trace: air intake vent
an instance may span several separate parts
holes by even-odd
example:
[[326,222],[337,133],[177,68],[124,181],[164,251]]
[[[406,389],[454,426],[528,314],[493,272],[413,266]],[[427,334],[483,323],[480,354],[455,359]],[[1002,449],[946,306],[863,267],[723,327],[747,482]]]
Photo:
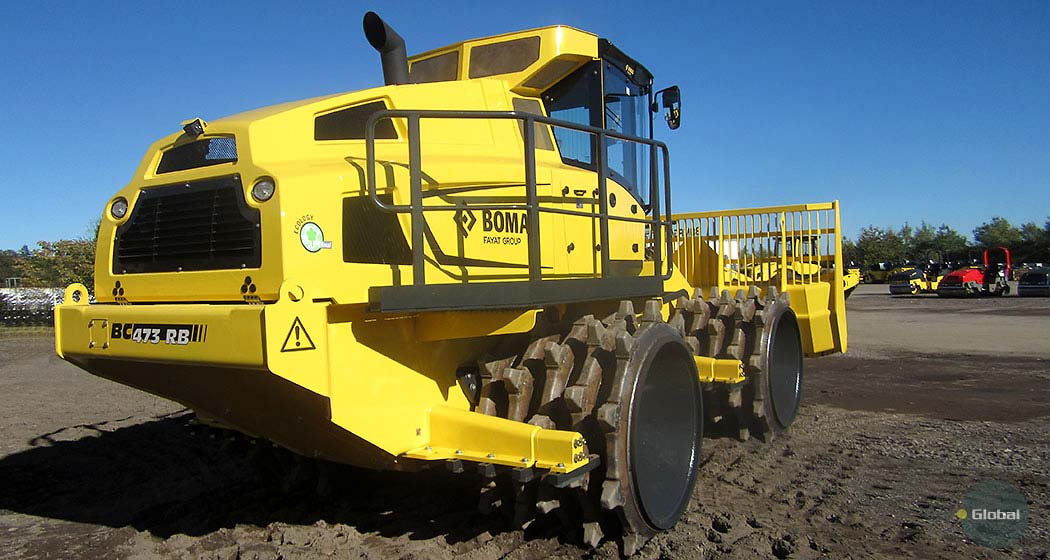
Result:
[[[381,211],[368,196],[343,198],[343,257],[345,262],[383,264],[412,264],[412,254],[396,214]],[[385,204],[393,204],[392,195],[382,193],[378,198]]]
[[114,247],[113,270],[114,274],[256,268],[261,265],[261,239],[259,210],[247,205],[238,175],[141,190],[128,222],[118,228]]

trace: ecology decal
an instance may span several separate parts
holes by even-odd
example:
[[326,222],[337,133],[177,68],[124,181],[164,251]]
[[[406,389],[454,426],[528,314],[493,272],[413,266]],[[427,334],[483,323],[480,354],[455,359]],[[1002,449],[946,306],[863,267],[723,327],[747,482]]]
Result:
[[322,249],[328,249],[332,247],[332,242],[324,240],[324,235],[322,229],[315,222],[307,222],[301,226],[299,233],[300,240],[304,248],[308,251],[312,253],[318,252]]

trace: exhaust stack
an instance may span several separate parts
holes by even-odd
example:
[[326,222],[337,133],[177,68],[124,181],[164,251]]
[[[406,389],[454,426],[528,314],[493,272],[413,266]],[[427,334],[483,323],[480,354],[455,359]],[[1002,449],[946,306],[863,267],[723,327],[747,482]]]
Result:
[[381,55],[384,80],[386,85],[400,85],[409,83],[408,62],[404,39],[399,35],[384,21],[376,13],[369,11],[364,15],[363,26],[366,37],[369,42]]

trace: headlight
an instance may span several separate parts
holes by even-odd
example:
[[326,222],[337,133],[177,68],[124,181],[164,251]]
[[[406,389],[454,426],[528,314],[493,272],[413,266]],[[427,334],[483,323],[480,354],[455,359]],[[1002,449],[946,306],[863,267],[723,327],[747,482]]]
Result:
[[264,177],[256,181],[252,188],[251,193],[254,199],[261,203],[271,199],[275,192],[275,184],[272,178]]
[[110,210],[111,216],[115,219],[120,220],[125,216],[128,210],[128,203],[126,199],[122,197],[115,200],[111,205]]

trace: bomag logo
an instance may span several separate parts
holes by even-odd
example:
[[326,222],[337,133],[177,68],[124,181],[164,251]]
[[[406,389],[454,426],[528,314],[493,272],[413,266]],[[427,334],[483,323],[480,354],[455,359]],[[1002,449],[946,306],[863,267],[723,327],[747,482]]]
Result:
[[518,234],[527,233],[527,213],[523,212],[503,211],[496,211],[484,210],[482,216],[482,224],[484,232],[510,233]]
[[[481,222],[483,232],[509,233],[518,234],[527,233],[527,213],[523,212],[483,210]],[[478,220],[473,212],[469,210],[458,210],[453,217],[462,235],[466,238],[474,228]]]

